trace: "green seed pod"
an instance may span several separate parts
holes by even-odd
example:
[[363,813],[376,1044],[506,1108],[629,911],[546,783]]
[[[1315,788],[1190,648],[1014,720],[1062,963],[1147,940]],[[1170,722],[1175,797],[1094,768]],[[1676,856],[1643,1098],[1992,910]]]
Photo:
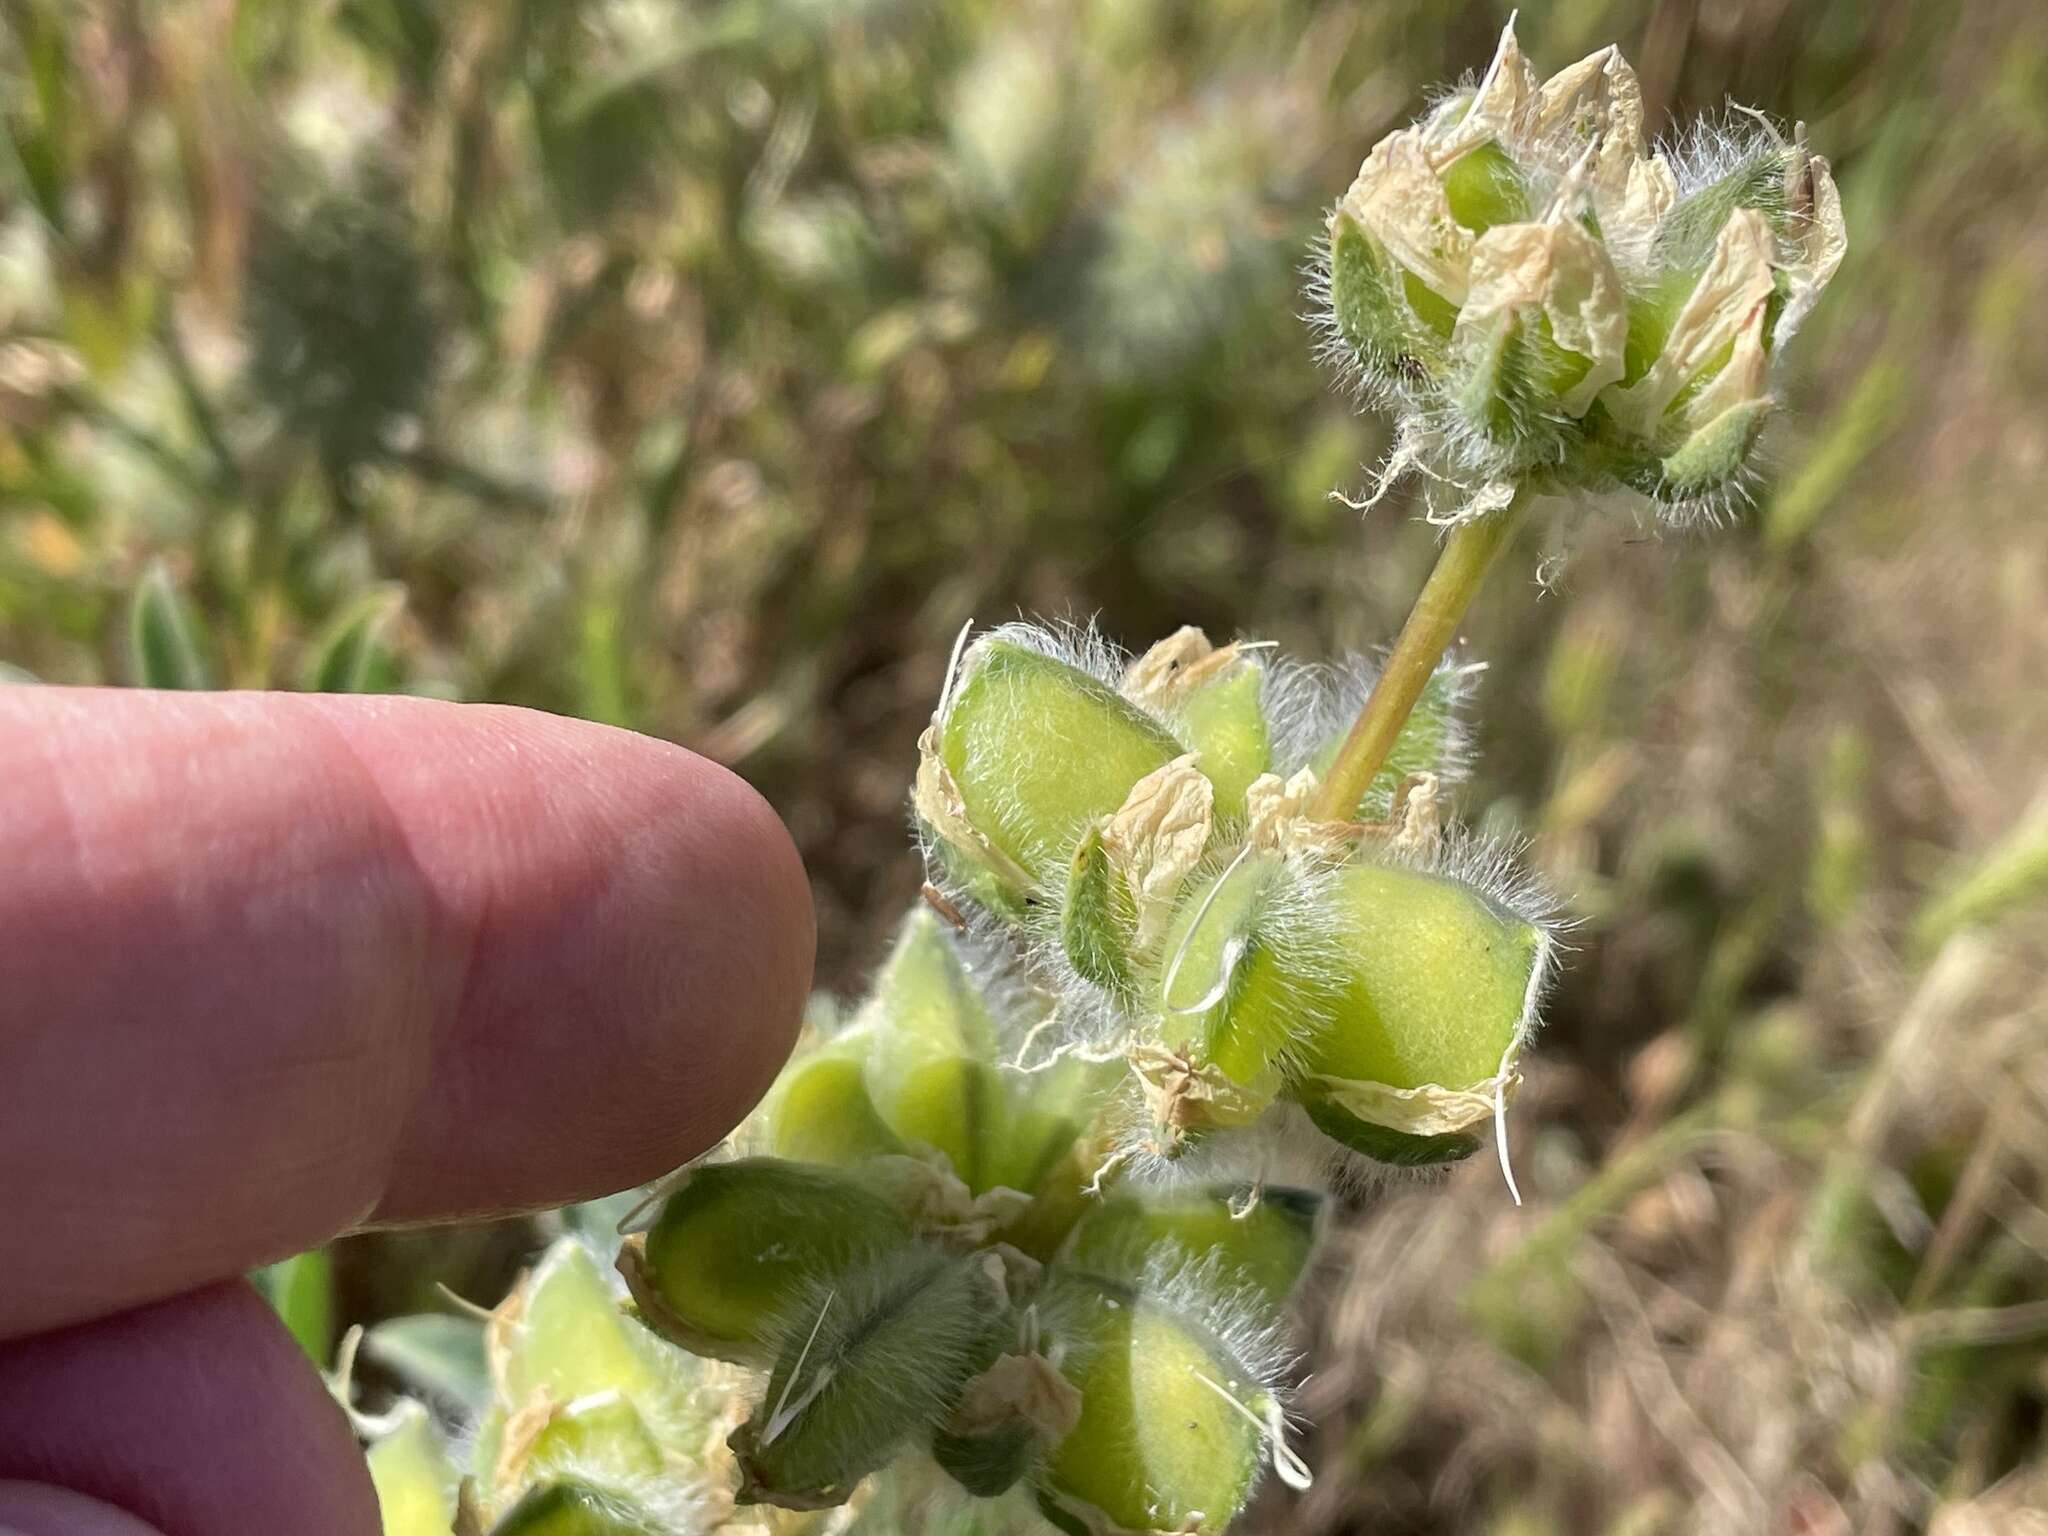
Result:
[[868,1090],[864,1065],[856,1051],[867,1042],[863,1035],[830,1046],[783,1071],[762,1111],[768,1147],[777,1157],[793,1161],[845,1166],[876,1156],[905,1154],[907,1147],[883,1120]]
[[978,1061],[953,1058],[925,1061],[902,1073],[887,1101],[890,1122],[905,1138],[936,1148],[972,1194],[979,1196],[999,1187],[1030,1193],[1076,1137],[1080,1127],[1071,1120],[1031,1108],[999,1069]]
[[1155,645],[1128,669],[1122,684],[1124,694],[1167,720],[1195,754],[1197,766],[1214,787],[1213,813],[1219,821],[1237,821],[1245,815],[1245,791],[1255,778],[1271,769],[1272,743],[1264,708],[1265,671],[1238,643],[1215,648],[1199,628],[1185,627]]
[[1495,871],[1479,868],[1474,877],[1360,859],[1338,871],[1330,907],[1338,925],[1342,977],[1329,1027],[1303,1055],[1303,1080],[1292,1090],[1324,1133],[1370,1156],[1393,1163],[1440,1161],[1469,1153],[1477,1144],[1469,1129],[1490,1118],[1515,1081],[1513,1062],[1530,1029],[1554,941],[1516,892],[1503,889]]
[[491,1536],[677,1536],[674,1526],[662,1521],[636,1501],[592,1483],[580,1480],[560,1480],[532,1488],[491,1528]]
[[1355,368],[1362,382],[1371,389],[1395,394],[1423,383],[1442,372],[1451,325],[1435,323],[1440,302],[1402,269],[1350,211],[1341,206],[1329,218],[1328,274],[1321,293],[1331,329],[1323,349],[1325,357],[1347,372]]
[[1136,913],[1126,885],[1117,875],[1098,824],[1085,830],[1072,860],[1060,912],[1060,934],[1063,951],[1078,975],[1117,994],[1127,993],[1132,985],[1130,952],[1135,941]]
[[880,1466],[907,1438],[942,1423],[969,1380],[990,1363],[1010,1329],[1001,1263],[990,1253],[958,1257],[934,1246],[906,1248],[808,1290],[778,1323],[779,1345],[760,1406],[728,1439],[742,1473],[738,1501],[802,1509],[826,1508],[844,1502],[860,1479]]
[[983,988],[970,969],[966,951],[953,930],[922,901],[912,908],[899,927],[897,939],[852,1027],[867,1030],[874,1040],[870,1050],[928,1057],[939,1056],[993,1061],[997,1052],[997,1022]]
[[1272,853],[1248,849],[1221,871],[1191,882],[1167,931],[1155,997],[1160,1048],[1134,1052],[1133,1061],[1149,1092],[1159,1150],[1171,1153],[1186,1132],[1243,1124],[1255,1119],[1294,1072],[1293,1064],[1325,1020],[1323,930],[1316,880],[1307,866]]
[[1100,1197],[1077,1223],[1057,1261],[1063,1270],[1082,1272],[1137,1285],[1163,1252],[1180,1252],[1191,1262],[1212,1258],[1222,1274],[1254,1286],[1276,1305],[1284,1303],[1305,1271],[1317,1245],[1322,1196],[1306,1189],[1220,1185],[1199,1188],[1139,1191],[1126,1187]]
[[1271,743],[1262,705],[1264,670],[1254,663],[1242,662],[1226,673],[1189,691],[1174,720],[1197,754],[1199,766],[1215,786],[1217,818],[1234,819],[1244,814],[1244,792],[1251,782],[1270,767]]
[[368,1448],[367,1461],[380,1512],[383,1536],[446,1536],[455,1517],[457,1476],[426,1410],[419,1403],[407,1402],[398,1411],[396,1425]]
[[1131,1532],[1222,1532],[1248,1502],[1259,1478],[1269,1440],[1277,1437],[1281,1413],[1269,1381],[1274,1371],[1269,1334],[1226,1301],[1197,1294],[1198,1273],[1143,1290],[1080,1275],[1065,1276],[1044,1303],[1057,1346],[1071,1352],[1065,1371],[1081,1392],[1081,1411],[1074,1428],[1049,1454],[1036,1480],[1042,1511],[1059,1529],[1081,1536]]
[[766,1158],[749,1158],[694,1168],[666,1199],[641,1248],[622,1251],[621,1267],[650,1327],[695,1353],[747,1364],[763,1364],[773,1348],[775,1319],[812,1286],[909,1242],[910,1223],[891,1203],[865,1186],[829,1169]]
[[914,803],[924,822],[958,857],[988,874],[1015,899],[1063,878],[1081,831],[1117,810],[1138,780],[1182,755],[1183,748],[1163,725],[1099,678],[1042,648],[1034,631],[1017,628],[998,631],[972,646],[923,741]]

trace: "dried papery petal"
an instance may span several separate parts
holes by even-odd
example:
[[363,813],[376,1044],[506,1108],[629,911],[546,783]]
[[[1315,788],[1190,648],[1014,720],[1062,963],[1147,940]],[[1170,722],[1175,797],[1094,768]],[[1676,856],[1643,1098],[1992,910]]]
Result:
[[1669,163],[1660,152],[1630,161],[1618,196],[1600,202],[1597,209],[1603,234],[1611,247],[1627,254],[1632,260],[1643,261],[1654,241],[1660,223],[1678,200],[1678,181]]
[[1462,1132],[1491,1120],[1496,1112],[1496,1097],[1511,1098],[1521,1081],[1520,1072],[1512,1069],[1458,1089],[1435,1084],[1398,1088],[1383,1083],[1318,1076],[1308,1081],[1313,1092],[1358,1119],[1374,1125],[1420,1137],[1433,1137]]
[[978,1247],[1024,1212],[1030,1202],[1029,1193],[1001,1184],[976,1195],[962,1179],[930,1158],[895,1156],[872,1160],[861,1168],[861,1183],[884,1195],[892,1207],[902,1213],[915,1233],[960,1248]]
[[1808,313],[1846,255],[1847,233],[1839,194],[1827,159],[1810,153],[1802,143],[1795,143],[1788,157],[1786,173],[1787,218],[1791,256],[1779,262],[1789,281],[1790,295],[1773,331],[1774,344],[1789,338]]
[[1159,1151],[1171,1154],[1187,1132],[1250,1125],[1268,1107],[1269,1099],[1246,1090],[1215,1065],[1197,1062],[1186,1049],[1142,1043],[1129,1051],[1129,1064],[1144,1096],[1151,1122],[1163,1139]]
[[966,1385],[949,1421],[933,1434],[933,1457],[960,1485],[979,1497],[995,1497],[1021,1480],[1044,1449],[1063,1440],[1074,1429],[1082,1410],[1081,1393],[1046,1356],[1035,1352],[1002,1354]]
[[1538,93],[1537,75],[1519,47],[1512,20],[1503,28],[1494,56],[1477,89],[1470,96],[1454,100],[1432,116],[1425,130],[1428,157],[1433,167],[1440,169],[1481,144],[1511,139]]
[[1340,212],[1352,219],[1427,288],[1454,306],[1465,302],[1473,235],[1454,218],[1447,194],[1418,129],[1396,131],[1374,147],[1340,204]]
[[1660,352],[1638,384],[1608,391],[1603,402],[1622,428],[1654,442],[1667,435],[1662,419],[1675,398],[1730,348],[1735,352],[1723,372],[1730,375],[1726,385],[1709,385],[1716,408],[1701,407],[1694,419],[1709,420],[1738,399],[1754,399],[1763,389],[1762,322],[1774,289],[1770,230],[1763,216],[1753,209],[1739,208],[1730,216],[1716,240],[1713,256],[1675,319]]
[[1123,693],[1137,703],[1162,712],[1171,710],[1190,692],[1228,670],[1239,658],[1241,648],[1237,643],[1215,648],[1201,628],[1187,625],[1157,643],[1131,664],[1122,681]]
[[1247,790],[1247,838],[1253,848],[1263,852],[1319,858],[1338,857],[1355,837],[1357,828],[1352,822],[1314,820],[1307,814],[1319,784],[1314,769],[1304,767],[1283,782],[1277,774],[1262,774]]
[[1620,278],[1600,241],[1574,221],[1494,226],[1479,238],[1472,251],[1469,294],[1459,316],[1454,344],[1500,324],[1544,317],[1555,345],[1588,361],[1584,374],[1558,397],[1560,406],[1572,418],[1582,416],[1600,390],[1623,376],[1628,326],[1627,311]]
[[1200,862],[1209,840],[1213,817],[1214,789],[1197,767],[1195,755],[1187,754],[1137,781],[1125,802],[1102,826],[1101,844],[1112,867],[1122,876],[1133,900],[1136,923],[1133,945],[1142,952],[1158,941],[1173,910],[1174,899],[1185,880]]
[[[1676,185],[1663,161],[1646,159],[1643,134],[1644,112],[1639,80],[1617,47],[1609,46],[1558,73],[1542,85],[1525,131],[1531,139],[1543,146],[1558,168],[1575,163],[1590,150],[1589,182],[1592,201],[1604,235],[1609,238],[1640,221],[1667,180],[1675,199]],[[1662,167],[1661,176],[1646,166]]]

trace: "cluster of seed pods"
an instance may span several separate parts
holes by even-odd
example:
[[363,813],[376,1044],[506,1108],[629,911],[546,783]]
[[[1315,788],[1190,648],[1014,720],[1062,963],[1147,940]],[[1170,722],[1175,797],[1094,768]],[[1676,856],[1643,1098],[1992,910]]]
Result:
[[1773,411],[1770,365],[1834,274],[1846,249],[1845,221],[1827,161],[1758,115],[1735,113],[1724,126],[1700,125],[1684,143],[1653,148],[1645,138],[1643,96],[1630,66],[1612,46],[1539,81],[1508,26],[1487,72],[1375,146],[1331,216],[1320,294],[1326,356],[1345,377],[1397,416],[1400,443],[1388,469],[1421,468],[1444,521],[1483,515],[1530,488],[1564,491],[1626,488],[1676,515],[1713,514],[1743,495],[1758,435]]
[[1444,823],[1445,790],[1463,774],[1469,667],[1441,655],[1518,508],[1533,494],[1621,485],[1683,510],[1737,490],[1770,400],[1766,367],[1842,258],[1842,218],[1826,163],[1772,129],[1700,134],[1685,153],[1648,148],[1634,75],[1612,49],[1539,82],[1508,31],[1488,72],[1376,146],[1330,220],[1322,293],[1330,354],[1400,418],[1393,461],[1456,493],[1445,556],[1385,664],[1306,665],[1185,628],[1132,658],[1090,633],[1014,624],[960,640],[920,750],[912,802],[930,879],[864,1001],[844,1017],[822,1015],[759,1109],[725,1149],[661,1186],[617,1256],[619,1290],[575,1241],[555,1248],[489,1322],[489,1395],[460,1494],[421,1414],[401,1411],[372,1452],[390,1535],[667,1536],[687,1532],[1004,1536],[1054,1527],[1073,1536],[1197,1536],[1226,1529],[1270,1472],[1301,1486],[1310,1473],[1288,1447],[1288,1307],[1313,1259],[1326,1193],[1393,1170],[1445,1166],[1494,1143],[1511,1193],[1504,1122],[1558,942],[1545,899],[1502,852]]
[[864,1480],[906,1457],[940,1470],[967,1500],[996,1501],[1085,1536],[1223,1530],[1271,1467],[1297,1483],[1308,1475],[1286,1444],[1286,1306],[1313,1253],[1323,1187],[1364,1163],[1433,1164],[1466,1155],[1505,1100],[1552,945],[1545,926],[1493,865],[1437,827],[1435,788],[1461,765],[1463,670],[1446,665],[1351,821],[1311,821],[1304,808],[1319,762],[1371,680],[1368,668],[1300,668],[1184,630],[1133,662],[1091,637],[1012,625],[964,647],[924,743],[915,801],[935,878],[928,901],[909,914],[867,1000],[835,1027],[819,1026],[724,1159],[681,1174],[619,1261],[641,1321],[695,1355],[756,1374],[748,1412],[725,1439],[737,1503],[818,1512],[857,1502]]

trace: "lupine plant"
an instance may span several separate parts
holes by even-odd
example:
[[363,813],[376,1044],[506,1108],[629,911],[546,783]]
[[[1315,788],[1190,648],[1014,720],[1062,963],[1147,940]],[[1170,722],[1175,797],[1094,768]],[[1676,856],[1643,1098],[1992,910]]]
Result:
[[820,1010],[795,1058],[727,1148],[661,1184],[623,1226],[616,1290],[587,1245],[565,1239],[481,1326],[485,1371],[462,1480],[422,1411],[404,1405],[378,1422],[371,1454],[391,1536],[450,1530],[506,1536],[647,1536],[698,1530],[1193,1533],[1225,1530],[1270,1472],[1298,1487],[1312,1474],[1290,1447],[1288,1306],[1312,1261],[1328,1192],[1468,1158],[1492,1139],[1512,1195],[1504,1122],[1559,946],[1551,904],[1506,851],[1448,822],[1445,793],[1464,772],[1473,669],[1450,652],[1460,617],[1531,503],[1635,492],[1676,518],[1710,515],[1742,499],[1758,434],[1773,409],[1769,365],[1841,260],[1844,230],[1828,166],[1802,140],[1746,115],[1652,150],[1634,74],[1612,48],[1540,82],[1508,29],[1488,70],[1376,145],[1331,216],[1315,279],[1326,354],[1349,384],[1398,419],[1380,489],[1412,471],[1446,536],[1439,562],[1387,657],[1315,665],[1185,627],[1132,658],[1091,632],[1018,624],[961,636],[919,752],[911,801],[930,880],[860,1006]]

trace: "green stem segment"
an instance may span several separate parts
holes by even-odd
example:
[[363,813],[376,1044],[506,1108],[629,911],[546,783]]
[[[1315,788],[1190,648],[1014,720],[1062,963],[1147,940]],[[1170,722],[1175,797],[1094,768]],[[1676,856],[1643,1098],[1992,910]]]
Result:
[[1383,764],[1494,561],[1510,539],[1529,498],[1520,495],[1508,506],[1457,526],[1446,540],[1435,566],[1416,601],[1375,684],[1318,791],[1310,814],[1321,820],[1351,820],[1360,801]]

